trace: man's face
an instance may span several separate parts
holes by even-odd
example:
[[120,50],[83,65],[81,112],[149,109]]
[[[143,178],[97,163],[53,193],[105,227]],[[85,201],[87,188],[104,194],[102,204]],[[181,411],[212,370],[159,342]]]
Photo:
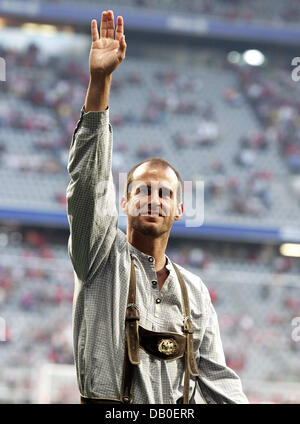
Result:
[[169,232],[174,221],[180,218],[182,214],[182,203],[178,205],[176,197],[178,181],[176,174],[171,168],[165,168],[159,165],[154,166],[149,163],[141,164],[134,172],[133,180],[129,187],[129,192],[127,202],[123,197],[123,208],[126,212],[128,216],[128,224],[135,230],[147,235],[151,235],[154,237],[158,237],[165,233]]

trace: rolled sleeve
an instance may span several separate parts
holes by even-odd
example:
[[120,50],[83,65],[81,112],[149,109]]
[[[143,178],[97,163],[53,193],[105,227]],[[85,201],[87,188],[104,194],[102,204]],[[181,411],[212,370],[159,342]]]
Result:
[[116,235],[118,216],[116,207],[115,196],[111,167],[112,159],[112,128],[109,122],[109,110],[85,113],[82,107],[80,119],[73,134],[69,157],[68,170],[71,179],[67,189],[67,210],[70,232],[68,247],[69,253],[75,272],[82,281],[89,280],[108,253]]

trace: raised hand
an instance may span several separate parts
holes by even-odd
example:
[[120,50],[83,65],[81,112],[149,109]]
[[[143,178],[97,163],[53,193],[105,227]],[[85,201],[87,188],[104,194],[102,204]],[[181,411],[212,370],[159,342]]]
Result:
[[96,78],[110,75],[120,64],[125,57],[126,47],[125,37],[123,31],[123,20],[122,16],[117,16],[116,30],[114,24],[114,15],[112,10],[102,12],[100,31],[101,38],[99,38],[99,34],[97,26],[97,22],[94,18],[91,23],[91,27],[92,43],[90,52],[89,63],[91,77]]

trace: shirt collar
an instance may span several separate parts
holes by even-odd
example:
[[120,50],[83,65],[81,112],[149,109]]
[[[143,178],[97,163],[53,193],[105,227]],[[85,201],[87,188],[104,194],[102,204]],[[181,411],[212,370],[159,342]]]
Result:
[[[142,259],[149,260],[150,257],[151,259],[151,255],[148,255],[138,249],[128,242],[130,249],[131,253]],[[166,268],[171,272],[173,272],[173,267],[171,263],[171,261],[167,255],[165,253],[166,263]],[[153,264],[155,264],[155,260],[153,256]]]

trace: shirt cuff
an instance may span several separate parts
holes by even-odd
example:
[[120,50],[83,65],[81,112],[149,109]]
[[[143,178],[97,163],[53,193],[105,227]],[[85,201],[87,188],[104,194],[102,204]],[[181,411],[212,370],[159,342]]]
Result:
[[108,107],[103,111],[93,111],[85,112],[85,110],[84,105],[82,106],[80,117],[81,125],[88,128],[94,128],[100,126],[98,125],[108,124],[109,122],[109,107]]

